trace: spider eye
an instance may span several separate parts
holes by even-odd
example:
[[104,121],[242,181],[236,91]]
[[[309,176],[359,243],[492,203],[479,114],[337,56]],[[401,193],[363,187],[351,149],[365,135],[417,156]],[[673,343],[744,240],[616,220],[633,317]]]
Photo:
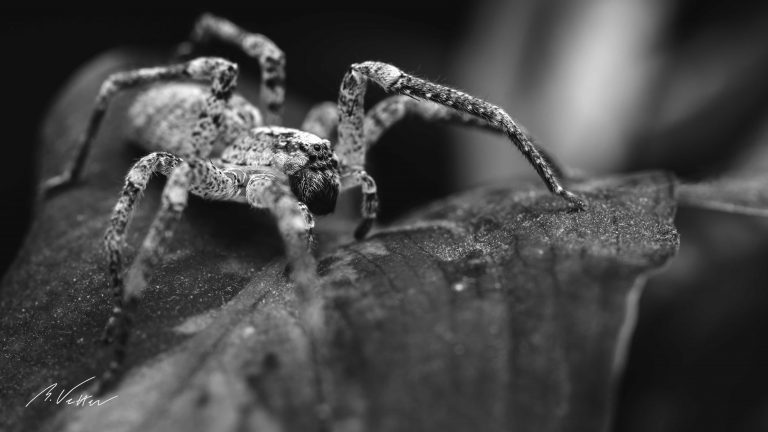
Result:
[[313,148],[315,152],[319,152],[322,148],[321,145],[317,144],[316,143],[313,147]]

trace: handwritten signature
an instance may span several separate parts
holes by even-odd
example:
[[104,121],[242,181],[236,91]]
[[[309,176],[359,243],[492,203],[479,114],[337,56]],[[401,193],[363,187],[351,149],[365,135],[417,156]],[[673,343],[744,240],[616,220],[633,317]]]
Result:
[[[73,387],[68,392],[64,393],[66,389],[62,389],[59,395],[54,401],[58,405],[63,402],[68,405],[83,406],[100,406],[118,397],[117,395],[111,397],[103,401],[99,399],[94,399],[92,395],[82,392],[77,399],[70,398],[69,395],[79,387],[95,378],[95,376],[85,380]],[[44,401],[48,402],[53,395],[53,391],[57,387],[58,383],[53,383],[34,396],[24,407],[27,407],[40,396],[45,393]]]

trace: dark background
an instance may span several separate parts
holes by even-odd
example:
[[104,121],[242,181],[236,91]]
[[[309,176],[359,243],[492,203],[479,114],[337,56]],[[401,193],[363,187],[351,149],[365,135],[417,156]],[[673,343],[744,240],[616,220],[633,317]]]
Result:
[[[698,210],[681,210],[677,222],[682,238],[681,254],[662,272],[650,280],[641,303],[639,320],[620,394],[615,420],[615,431],[671,431],[768,430],[768,268],[768,223],[757,218],[720,214]],[[685,1],[669,2],[653,46],[660,65],[649,86],[652,91],[648,105],[634,121],[634,131],[615,145],[623,149],[623,158],[601,165],[604,170],[619,172],[653,168],[668,169],[691,180],[768,167],[766,145],[768,120],[768,7],[762,2]],[[124,45],[168,48],[183,39],[203,9],[111,10],[4,10],[0,22],[2,30],[3,161],[0,178],[0,273],[10,264],[30,222],[35,183],[35,149],[39,125],[51,100],[77,67],[107,49]],[[473,5],[442,7],[438,10],[397,1],[376,9],[323,8],[241,9],[212,8],[214,12],[273,39],[288,54],[288,91],[293,110],[286,124],[297,124],[300,112],[316,102],[335,99],[340,78],[350,62],[372,59],[391,61],[409,71],[447,83],[469,85],[455,66],[467,52],[467,41],[484,26],[471,23],[483,16]],[[392,132],[370,158],[371,168],[380,185],[385,222],[416,205],[447,194],[466,183],[453,170],[461,157],[453,144],[451,128],[409,124]],[[582,13],[580,6],[565,8],[561,0],[519,3],[535,4],[537,20],[527,43],[527,76],[547,72],[549,62],[532,60],[555,55],[546,48],[567,37],[551,35],[567,13]],[[493,52],[512,55],[511,41],[499,40]],[[502,95],[482,95],[505,107],[515,106]],[[606,111],[605,128],[612,126],[611,113]],[[536,125],[556,120],[531,118]],[[497,18],[501,23],[514,19],[500,14]],[[488,11],[495,2],[479,2]],[[472,65],[480,72],[484,64]]]

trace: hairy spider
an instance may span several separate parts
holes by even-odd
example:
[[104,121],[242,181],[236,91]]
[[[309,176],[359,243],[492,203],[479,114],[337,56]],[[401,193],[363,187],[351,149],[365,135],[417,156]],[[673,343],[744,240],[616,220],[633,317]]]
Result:
[[[180,63],[113,74],[101,86],[87,127],[76,149],[76,155],[65,171],[42,185],[45,192],[68,186],[80,178],[89,149],[112,98],[124,89],[146,87],[131,104],[127,114],[134,140],[150,153],[135,163],[128,173],[105,236],[115,306],[105,328],[104,341],[114,342],[114,357],[101,382],[110,382],[121,368],[134,310],[154,267],[158,264],[191,192],[206,199],[238,201],[271,211],[276,218],[300,301],[300,320],[311,338],[322,334],[322,302],[315,286],[315,262],[311,252],[313,216],[333,212],[340,189],[363,186],[362,221],[354,232],[357,239],[365,237],[375,219],[378,207],[376,181],[364,170],[365,154],[387,129],[409,114],[430,121],[450,122],[486,128],[506,134],[532,165],[552,193],[557,194],[575,208],[584,209],[584,202],[560,184],[558,167],[502,109],[463,92],[414,77],[389,64],[372,61],[353,64],[343,77],[337,104],[325,102],[310,110],[300,130],[279,126],[284,99],[285,55],[272,41],[263,35],[246,32],[227,20],[206,14],[198,20],[188,40],[180,45],[177,54],[189,57],[199,43],[214,39],[234,45],[259,62],[261,70],[261,97],[266,114],[235,93],[238,65],[218,57],[201,57]],[[132,265],[123,273],[123,246],[132,211],[153,172],[169,177],[162,194],[162,203]],[[380,102],[366,114],[362,105],[368,82],[373,82],[394,95]],[[336,132],[337,141],[329,142]]]

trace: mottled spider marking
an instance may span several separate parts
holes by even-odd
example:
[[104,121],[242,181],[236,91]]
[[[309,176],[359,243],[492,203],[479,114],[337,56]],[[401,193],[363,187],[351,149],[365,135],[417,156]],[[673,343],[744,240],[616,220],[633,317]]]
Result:
[[117,301],[122,297],[118,289],[121,285],[120,272],[122,268],[121,250],[125,240],[125,233],[133,208],[141,193],[146,187],[153,173],[161,173],[166,176],[183,160],[172,153],[152,153],[142,158],[136,162],[127,175],[120,197],[114,208],[108,229],[105,234],[105,246],[109,259],[109,272],[112,283],[114,296]]
[[554,168],[548,158],[542,154],[522,128],[517,125],[505,111],[494,105],[460,91],[424,80],[405,73],[393,66],[385,63],[370,61],[352,65],[342,81],[339,100],[340,123],[339,128],[339,151],[343,163],[352,166],[361,166],[364,160],[364,148],[362,125],[364,118],[362,103],[368,78],[389,92],[427,100],[480,117],[493,127],[503,130],[536,171],[551,192],[560,196],[577,209],[585,209],[586,203],[561,185],[557,175],[558,169]]
[[[372,146],[376,144],[385,132],[405,118],[412,117],[429,122],[441,122],[483,128],[503,132],[486,121],[473,115],[466,113],[429,101],[424,101],[401,95],[394,95],[386,98],[374,105],[365,115],[363,123],[362,146],[366,155]],[[340,120],[337,104],[332,102],[324,102],[316,105],[311,108],[302,124],[301,129],[327,139],[334,140]]]
[[227,109],[227,104],[234,91],[238,70],[235,64],[225,60],[216,58],[200,58],[189,61],[189,75],[197,79],[203,79],[207,78],[211,80],[210,95],[206,99],[206,109],[200,113],[191,133],[193,152],[194,156],[203,156],[209,154],[219,133],[222,122],[222,118]]
[[439,122],[464,125],[482,128],[489,128],[495,131],[499,129],[480,118],[430,101],[421,101],[408,96],[397,95],[386,98],[378,103],[368,111],[364,120],[364,130],[363,139],[364,147],[368,150],[375,144],[386,131],[403,119],[409,117],[419,118],[427,122]]
[[111,385],[121,369],[125,359],[126,349],[137,305],[142,292],[146,288],[149,275],[165,253],[167,244],[186,205],[192,169],[188,163],[182,162],[173,169],[164,188],[160,208],[155,217],[136,257],[126,273],[124,281],[119,287],[121,291],[121,304],[115,306],[105,329],[104,336],[105,341],[114,340],[112,360],[99,381],[97,393],[103,391],[107,386]]
[[[238,176],[221,169],[211,162],[193,157],[185,160],[168,153],[153,153],[141,159],[129,172],[120,198],[113,211],[110,225],[105,236],[105,246],[108,252],[110,274],[113,285],[114,306],[104,331],[104,342],[115,341],[113,360],[99,382],[106,385],[113,380],[125,360],[125,348],[137,303],[147,285],[147,280],[164,255],[168,244],[187,202],[188,192],[210,199],[226,200],[234,198],[240,191]],[[168,175],[168,180],[163,191],[160,207],[142,243],[140,250],[125,274],[121,277],[125,232],[140,194],[146,187],[151,175],[156,172]]]
[[[113,210],[109,226],[105,234],[104,243],[109,262],[108,268],[112,285],[115,310],[107,325],[108,333],[120,314],[121,303],[126,296],[121,272],[123,264],[122,256],[125,245],[125,234],[134,209],[140,195],[146,188],[151,176],[156,173],[168,176],[183,163],[183,159],[170,153],[158,152],[147,155],[136,162],[127,175],[120,197]],[[188,190],[204,198],[213,199],[232,199],[239,191],[239,186],[235,177],[218,168],[209,162],[193,158],[186,163],[182,174],[190,179],[182,184],[177,178],[175,187],[170,182],[163,197],[171,212],[180,211],[178,202],[185,201],[178,198],[180,185],[188,185]],[[155,239],[150,241],[148,236],[146,246],[152,248],[159,242]],[[153,252],[153,259],[162,252]],[[109,335],[105,334],[105,338],[109,340]]]
[[319,153],[324,152],[329,156],[331,152],[330,142],[309,133],[294,129],[276,126],[264,126],[250,129],[247,133],[240,136],[220,155],[223,162],[241,165],[253,165],[274,167],[287,174],[292,174],[306,165],[310,159],[311,152]]
[[[144,157],[134,164],[127,176],[119,199],[114,208],[110,219],[110,223],[104,237],[104,244],[108,258],[108,269],[112,283],[113,303],[113,309],[110,317],[105,327],[102,339],[106,343],[112,342],[115,337],[115,331],[120,327],[126,325],[126,320],[130,321],[130,316],[125,313],[126,308],[130,309],[129,302],[135,307],[135,300],[127,301],[124,296],[122,272],[123,268],[123,255],[122,251],[125,246],[125,234],[132,215],[133,209],[140,195],[145,189],[153,173],[170,174],[174,168],[182,162],[181,158],[169,153],[154,153]],[[118,342],[115,348],[115,357],[106,373],[110,378],[113,368],[117,367],[124,357],[125,353],[123,343],[127,335],[118,335]]]
[[[152,269],[159,263],[160,259],[166,252],[166,247],[177,222],[188,201],[189,190],[203,189],[203,184],[221,184],[231,181],[228,177],[221,175],[221,171],[206,169],[207,162],[190,160],[177,166],[168,177],[161,199],[161,206],[155,217],[143,241],[140,249],[133,263],[126,273],[123,296],[124,300],[138,299],[147,285],[147,280]],[[218,181],[211,181],[207,176],[216,174],[222,177]]]
[[285,98],[285,72],[286,58],[282,50],[271,40],[263,35],[246,31],[228,20],[206,13],[200,17],[193,28],[188,41],[181,44],[177,50],[177,56],[187,56],[191,54],[197,45],[212,39],[221,41],[237,47],[247,55],[258,60],[261,70],[261,92],[260,96],[266,108],[266,123],[277,125],[281,123],[282,110]]
[[201,57],[187,62],[163,67],[145,68],[112,74],[101,86],[85,132],[75,146],[75,157],[63,173],[46,181],[41,188],[42,195],[46,195],[71,185],[80,178],[90,148],[112,98],[121,91],[139,86],[172,80],[181,80],[192,79],[210,82],[210,93],[205,99],[205,109],[201,111],[191,130],[189,150],[190,154],[197,156],[205,156],[209,154],[215,139],[219,134],[222,117],[226,113],[228,101],[234,92],[238,71],[236,64],[220,58],[210,57]]
[[354,169],[343,176],[344,185],[344,189],[351,188],[360,185],[362,186],[362,202],[361,211],[363,218],[354,232],[354,237],[358,240],[363,239],[370,230],[376,218],[379,208],[379,202],[375,180],[364,169]]
[[[390,128],[406,117],[412,117],[419,118],[427,122],[456,124],[489,130],[506,135],[506,129],[497,123],[491,123],[480,117],[429,101],[418,100],[410,96],[397,95],[389,97],[381,101],[369,110],[365,118],[363,139],[364,147],[367,151],[378,142],[381,136]],[[539,145],[534,140],[522,125],[518,125],[524,135],[528,137],[537,149],[539,153],[547,162],[558,180],[564,178],[563,173],[553,157]]]
[[[296,199],[287,183],[278,176],[263,173],[254,175],[250,178],[246,188],[246,198],[253,207],[269,209],[274,212],[279,225],[285,230],[284,236],[290,240],[289,258],[293,260],[298,259],[302,255],[307,243],[306,237],[314,226],[314,218],[308,210],[308,207]],[[300,243],[302,248],[297,247]]]
[[336,150],[344,166],[363,167],[365,150],[362,139],[364,124],[363,106],[366,89],[366,80],[363,75],[353,72],[348,72],[342,80],[338,101],[338,109],[340,121],[338,128],[338,142]]
[[[166,151],[181,155],[194,155],[194,143],[191,134],[195,124],[207,108],[206,98],[209,93],[207,89],[196,83],[161,83],[153,86],[140,93],[131,104],[128,111],[128,119],[131,125],[128,137],[148,151]],[[260,112],[241,96],[234,94],[230,98],[224,111],[218,134],[213,143],[211,153],[218,154],[232,142],[252,128],[264,124]]]
[[329,141],[309,133],[294,129],[274,126],[255,128],[239,139],[222,153],[222,162],[247,166],[257,166],[273,168],[287,175],[292,191],[300,202],[305,203],[312,213],[320,215],[329,213],[334,210],[340,187],[339,161],[333,152]]

